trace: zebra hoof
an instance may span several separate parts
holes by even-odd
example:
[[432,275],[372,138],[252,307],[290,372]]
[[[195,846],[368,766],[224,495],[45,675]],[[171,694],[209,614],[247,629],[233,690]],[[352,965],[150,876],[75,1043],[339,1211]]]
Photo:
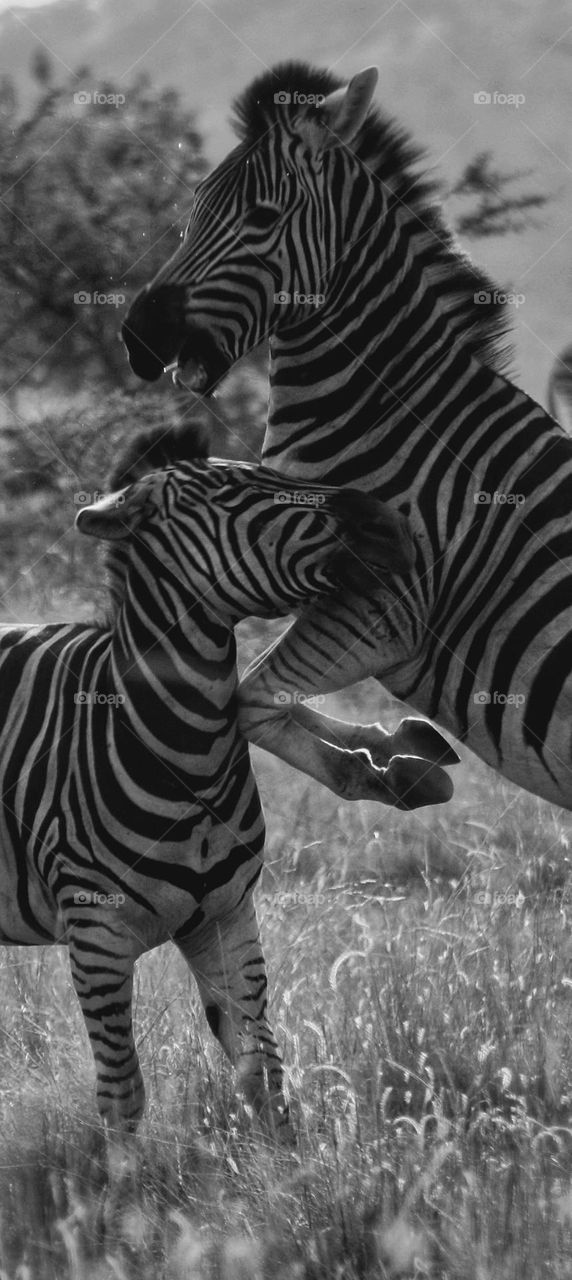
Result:
[[394,754],[416,756],[443,766],[448,766],[460,763],[460,757],[454,749],[438,730],[430,722],[414,717],[407,717],[401,721],[393,735]]
[[412,756],[393,756],[387,768],[384,780],[394,797],[393,803],[396,808],[407,811],[430,805],[444,803],[451,799],[454,789],[453,784],[449,776],[442,768],[428,760]]

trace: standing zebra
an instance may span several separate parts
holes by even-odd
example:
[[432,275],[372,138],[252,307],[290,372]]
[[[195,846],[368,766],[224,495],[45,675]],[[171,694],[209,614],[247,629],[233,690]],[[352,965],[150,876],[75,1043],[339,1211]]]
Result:
[[[396,568],[413,562],[406,522],[373,500],[364,513],[363,496],[301,484],[285,503],[284,483],[260,467],[196,459],[153,472],[77,514],[80,532],[109,542],[113,616],[108,625],[68,624],[6,628],[0,638],[0,822],[3,860],[0,929],[1,944],[66,944],[97,1070],[97,1097],[100,1114],[128,1133],[143,1113],[144,1089],[132,1032],[131,1005],[134,961],[146,951],[172,938],[194,973],[210,1027],[235,1066],[245,1096],[279,1128],[287,1128],[280,1057],[266,1017],[266,977],[253,900],[263,858],[264,824],[257,788],[237,722],[234,623],[247,615],[276,616],[361,571],[361,547],[375,563]],[[115,471],[136,470],[138,444]],[[415,785],[410,763],[403,761],[403,785]]]
[[236,360],[270,332],[270,406],[262,457],[282,474],[355,485],[407,509],[417,550],[414,573],[366,594],[345,592],[310,607],[242,686],[241,726],[248,737],[351,798],[365,793],[358,772],[340,768],[340,747],[368,746],[378,765],[384,760],[385,738],[378,726],[347,726],[304,707],[275,707],[272,690],[301,687],[320,694],[375,674],[389,690],[446,728],[506,777],[557,804],[572,808],[572,442],[546,413],[501,373],[506,313],[491,282],[458,251],[434,201],[434,189],[412,169],[419,154],[400,128],[370,105],[378,74],[369,68],[344,85],[329,72],[289,63],[257,79],[235,104],[240,144],[199,187],[183,245],[133,303],[123,330],[133,369],[150,380],[177,357],[181,381],[207,393]]

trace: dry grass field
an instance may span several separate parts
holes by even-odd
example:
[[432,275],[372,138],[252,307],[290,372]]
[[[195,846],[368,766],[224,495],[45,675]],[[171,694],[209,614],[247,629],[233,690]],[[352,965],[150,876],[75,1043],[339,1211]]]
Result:
[[[466,752],[455,774],[456,794],[450,805],[405,816],[367,803],[350,806],[260,751],[252,754],[268,819],[267,864],[257,896],[270,983],[271,1018],[283,1050],[298,1145],[295,1153],[273,1150],[234,1091],[232,1072],[207,1028],[190,976],[174,947],[161,948],[138,963],[134,1019],[149,1103],[137,1140],[137,1170],[119,1213],[115,1242],[104,1245],[98,1225],[106,1171],[95,1107],[93,1063],[63,950],[11,948],[0,953],[0,1280],[436,1280],[569,1280],[572,1273],[572,876],[572,818],[498,779]],[[98,414],[44,428],[62,464],[47,453],[44,478],[26,476],[26,457],[10,455],[1,513],[0,621],[87,618],[104,598],[93,543],[73,533],[73,492],[101,488],[107,464],[125,427],[119,408],[114,428],[102,433]],[[371,682],[331,703],[347,718],[379,719],[392,728],[403,712]],[[269,628],[242,625],[241,662],[264,646]]]

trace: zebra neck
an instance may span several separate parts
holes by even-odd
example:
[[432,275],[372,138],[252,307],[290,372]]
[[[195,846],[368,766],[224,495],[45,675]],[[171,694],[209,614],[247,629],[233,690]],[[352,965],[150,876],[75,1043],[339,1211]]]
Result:
[[266,462],[280,470],[317,460],[334,464],[321,474],[333,483],[351,483],[346,469],[335,475],[334,460],[345,463],[366,452],[377,473],[394,473],[397,447],[399,464],[414,445],[427,462],[458,426],[443,409],[453,390],[479,382],[475,394],[489,394],[502,358],[503,316],[491,306],[476,305],[474,290],[480,287],[481,276],[467,267],[465,260],[448,246],[445,227],[440,238],[402,203],[385,213],[376,187],[373,194],[364,189],[363,200],[366,210],[359,227],[343,226],[341,245],[331,277],[322,284],[322,305],[310,307],[302,321],[287,331],[279,327],[271,339],[269,420],[263,455]]
[[536,485],[549,486],[560,465],[569,468],[570,441],[562,430],[534,401],[501,374],[452,348],[449,354],[392,414],[384,412],[385,394],[370,385],[371,397],[340,411],[333,391],[323,397],[315,386],[309,399],[289,405],[281,384],[279,424],[272,411],[262,453],[264,462],[284,474],[293,474],[302,479],[360,487],[386,501],[407,504],[415,536],[425,548],[426,562],[440,565],[434,587],[483,528],[502,522],[503,537],[508,538],[526,513]]
[[262,453],[263,462],[281,472],[300,474],[301,478],[328,480],[332,484],[354,483],[364,472],[367,453],[369,474],[374,473],[377,486],[390,482],[415,447],[418,463],[434,465],[440,455],[446,468],[446,451],[458,425],[446,409],[451,387],[474,385],[474,395],[489,395],[496,376],[492,370],[480,365],[460,348],[410,354],[396,361],[382,334],[373,336],[368,347],[357,355],[341,350],[341,343],[332,339],[331,350],[311,360],[306,343],[302,352],[282,343],[271,352],[269,413]]
[[156,756],[168,758],[178,769],[191,771],[196,777],[204,773],[210,782],[216,774],[218,755],[222,764],[228,753],[230,739],[237,736],[235,699],[237,683],[235,638],[232,629],[216,620],[199,602],[179,597],[176,601],[170,598],[169,583],[162,579],[138,581],[134,591],[128,577],[123,601],[114,627],[108,659],[108,687],[118,699],[119,715],[113,718],[125,741],[133,735]]

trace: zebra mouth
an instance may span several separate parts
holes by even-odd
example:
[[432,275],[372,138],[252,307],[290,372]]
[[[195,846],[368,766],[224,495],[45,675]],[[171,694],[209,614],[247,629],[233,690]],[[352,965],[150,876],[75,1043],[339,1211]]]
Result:
[[209,334],[202,332],[187,336],[175,364],[170,367],[175,385],[196,395],[211,396],[230,367],[230,363],[221,353],[215,341]]
[[208,372],[203,362],[192,357],[183,362],[179,361],[171,367],[174,384],[181,389],[193,392],[198,395],[206,395],[209,380]]

